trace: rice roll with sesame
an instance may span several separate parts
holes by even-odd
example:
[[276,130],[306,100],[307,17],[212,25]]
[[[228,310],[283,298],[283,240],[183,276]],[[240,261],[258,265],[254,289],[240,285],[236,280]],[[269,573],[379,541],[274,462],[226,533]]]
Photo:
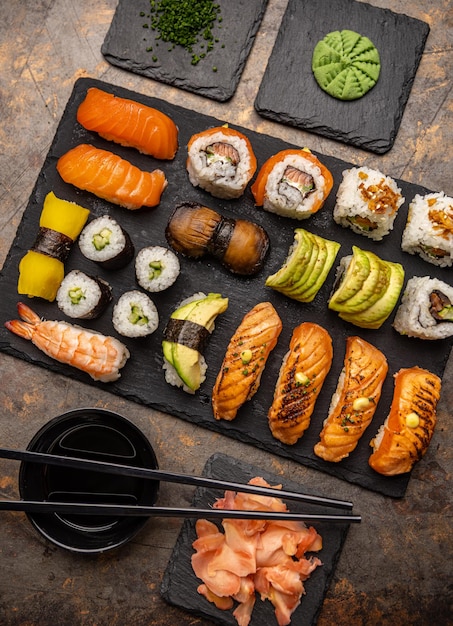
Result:
[[79,246],[82,253],[86,258],[95,262],[105,269],[112,270],[119,269],[125,266],[132,260],[135,250],[131,239],[127,232],[122,228],[118,222],[108,215],[104,215],[88,223],[83,230],[79,238]]
[[447,196],[442,192],[437,193],[430,193],[424,196],[416,194],[409,206],[408,217],[402,239],[402,250],[410,254],[417,254],[426,261],[439,267],[451,267],[453,263],[453,198]]
[[57,292],[56,298],[59,309],[68,317],[76,319],[94,319],[100,316],[105,310],[112,299],[112,290],[109,284],[104,280],[98,277],[92,277],[79,270],[73,270],[66,275],[61,284]]
[[240,197],[256,171],[257,163],[250,141],[244,134],[237,130],[224,125],[225,126],[211,128],[196,134],[191,137],[188,143],[187,169],[190,181],[193,186],[203,189],[215,197],[225,199],[232,199]]
[[130,338],[143,337],[150,335],[157,329],[159,321],[157,308],[150,298],[145,294],[138,290],[131,290],[123,294],[119,299],[115,305],[113,311],[112,323],[117,333]]
[[311,151],[303,147],[303,149],[289,149],[281,151],[271,157],[263,164],[251,189],[256,205],[267,211],[291,218],[302,220],[308,218],[322,208],[333,186],[333,178],[331,173]]
[[415,276],[408,280],[401,302],[394,319],[393,326],[397,332],[403,335],[429,340],[443,339],[453,336],[453,287],[437,278]]
[[137,255],[135,262],[136,279],[139,285],[148,292],[159,292],[165,290],[174,284],[180,273],[180,264],[178,258],[174,252],[162,246],[152,246],[141,249]]
[[394,180],[378,171],[367,167],[356,167],[343,171],[343,179],[338,188],[333,215],[335,222],[344,227],[351,228],[355,233],[363,235],[376,241],[382,240],[384,236],[388,235],[392,229],[398,210],[405,200],[400,189]]

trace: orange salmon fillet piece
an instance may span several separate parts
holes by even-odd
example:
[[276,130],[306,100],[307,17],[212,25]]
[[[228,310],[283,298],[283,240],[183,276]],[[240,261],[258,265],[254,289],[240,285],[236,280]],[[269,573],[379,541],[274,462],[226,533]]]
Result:
[[376,410],[388,369],[387,361],[383,353],[360,337],[355,336],[347,338],[343,370],[339,378],[338,385],[332,399],[329,415],[325,421],[320,436],[320,440],[314,447],[315,454],[327,461],[338,462],[349,455],[355,448],[360,438],[370,423]]
[[128,147],[132,147],[143,153],[159,159],[170,160],[174,158],[178,148],[178,129],[172,119],[159,110],[129,99],[118,97],[95,87],[87,89],[86,97],[78,107],[77,116],[78,122],[88,130],[97,132],[102,137]]
[[212,396],[212,404],[215,419],[223,419],[231,421],[235,418],[240,407],[256,393],[259,387],[261,376],[269,356],[276,344],[282,329],[282,323],[278,314],[272,304],[268,302],[262,302],[253,307],[245,316],[231,339],[213,389]]
[[328,332],[323,328],[315,323],[305,322],[295,328],[291,338],[289,349],[283,360],[282,365],[275,389],[273,401],[268,413],[269,426],[274,437],[286,444],[295,444],[309,426],[314,407],[326,377],[331,367],[333,356],[332,340]]
[[132,210],[144,207],[154,207],[160,203],[161,196],[168,183],[164,173],[158,169],[151,172],[143,171],[129,162],[106,150],[99,149],[88,144],[80,144],[60,157],[57,163],[57,170],[64,181],[84,190],[88,191],[105,200]]

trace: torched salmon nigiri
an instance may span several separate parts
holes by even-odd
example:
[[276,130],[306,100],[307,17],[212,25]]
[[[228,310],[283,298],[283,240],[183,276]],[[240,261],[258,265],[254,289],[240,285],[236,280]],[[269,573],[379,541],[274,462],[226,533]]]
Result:
[[269,355],[275,346],[282,329],[281,319],[272,304],[268,302],[261,302],[255,306],[246,314],[230,341],[212,392],[212,404],[215,419],[233,420],[236,416],[239,409],[246,401],[250,400],[259,388],[260,380]]
[[5,322],[5,327],[15,334],[30,341],[46,355],[62,363],[70,365],[87,373],[95,380],[105,382],[116,381],[120,376],[119,371],[125,364],[130,355],[127,347],[114,337],[105,336],[97,332],[75,326],[63,321],[51,321],[43,320],[26,304],[19,302],[17,308],[21,320],[12,320]]
[[118,97],[95,87],[87,89],[86,97],[78,107],[77,116],[78,122],[88,130],[97,132],[102,137],[128,147],[132,147],[143,153],[159,159],[170,160],[174,158],[178,148],[178,129],[172,119],[159,110],[129,99]]
[[332,340],[328,332],[323,328],[315,323],[305,322],[296,327],[293,332],[288,351],[283,360],[282,365],[275,389],[273,401],[268,413],[269,425],[273,436],[284,443],[290,445],[295,444],[309,426],[315,404],[326,377],[331,367],[333,356]]
[[381,394],[382,387],[388,371],[388,365],[385,355],[375,347],[358,336],[354,336],[347,339],[343,369],[338,382],[337,388],[332,398],[329,414],[320,433],[320,440],[314,447],[315,454],[327,461],[338,462],[349,455],[356,447],[360,438],[372,420]]
[[141,170],[128,161],[109,151],[97,148],[88,144],[80,144],[60,157],[57,163],[57,170],[64,181],[81,189],[88,191],[105,200],[132,210],[144,207],[154,207],[160,203],[161,195],[168,184],[165,175],[159,168],[151,172]]
[[402,369],[394,375],[395,385],[393,399],[389,414],[386,420],[370,443],[374,450],[369,459],[369,465],[378,473],[388,476],[396,475],[409,472],[412,468],[425,454],[433,435],[436,423],[436,410],[441,390],[441,379],[436,375],[422,368],[416,366],[411,368]]

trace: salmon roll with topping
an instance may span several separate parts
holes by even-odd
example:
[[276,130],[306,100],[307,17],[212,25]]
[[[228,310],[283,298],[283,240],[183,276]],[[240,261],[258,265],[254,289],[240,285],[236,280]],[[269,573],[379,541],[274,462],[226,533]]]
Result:
[[88,130],[97,132],[101,137],[128,147],[132,147],[143,153],[159,159],[170,160],[174,158],[178,148],[178,129],[173,120],[159,110],[129,99],[119,97],[94,87],[88,89],[85,99],[78,107],[77,116],[77,121]]
[[257,166],[256,158],[249,140],[243,133],[226,125],[208,129],[192,136],[188,143],[187,169],[190,181],[193,186],[202,188],[213,196],[222,199],[234,199],[241,196],[255,173]]
[[305,149],[289,149],[281,151],[268,159],[261,168],[256,179],[251,188],[255,201],[256,206],[263,207],[264,210],[284,216],[301,220],[306,219],[321,209],[333,186],[333,178],[330,172],[309,150]]

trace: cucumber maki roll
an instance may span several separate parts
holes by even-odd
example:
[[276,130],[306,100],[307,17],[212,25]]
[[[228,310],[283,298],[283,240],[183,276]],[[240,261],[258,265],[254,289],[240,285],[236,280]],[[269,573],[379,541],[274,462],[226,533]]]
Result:
[[56,298],[58,307],[66,316],[76,319],[94,319],[100,316],[105,310],[112,299],[112,291],[110,285],[104,280],[98,277],[92,277],[78,270],[73,270],[66,275],[61,284],[57,292]]
[[179,275],[180,271],[180,266],[179,261],[175,253],[165,247],[157,246],[152,246],[141,249],[137,255],[135,262],[136,279],[139,285],[148,292],[160,292],[170,287],[175,282]]
[[97,263],[102,267],[109,270],[119,269],[125,266],[132,260],[135,251],[130,236],[111,216],[105,215],[91,221],[83,230],[79,238],[79,246],[82,253],[85,257]]
[[136,290],[124,292],[115,305],[113,311],[112,323],[116,331],[120,334],[127,337],[144,337],[150,335],[157,329],[159,321],[158,312],[156,306],[148,296],[140,291]]

